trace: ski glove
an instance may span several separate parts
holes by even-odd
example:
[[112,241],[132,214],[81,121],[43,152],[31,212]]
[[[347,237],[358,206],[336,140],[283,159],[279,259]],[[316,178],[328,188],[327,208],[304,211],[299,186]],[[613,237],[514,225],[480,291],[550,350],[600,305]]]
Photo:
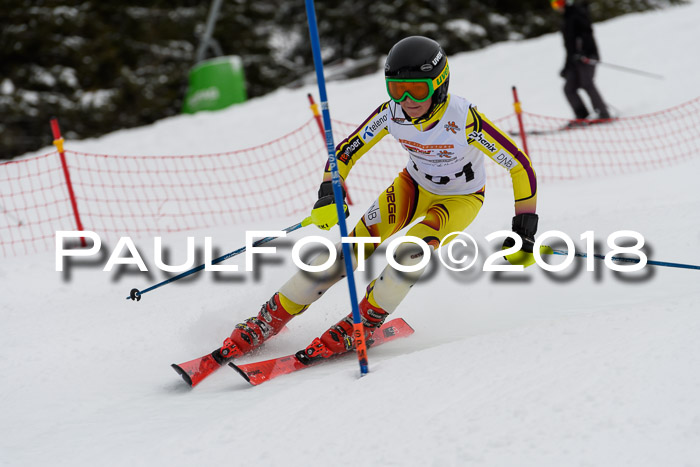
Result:
[[[328,230],[338,223],[337,209],[335,203],[332,181],[325,181],[320,186],[318,194],[319,198],[316,202],[311,212],[311,222],[323,230]],[[343,187],[343,194],[345,217],[349,217],[349,209],[345,201],[346,193]]]
[[[534,242],[534,237],[537,230],[538,222],[538,215],[534,213],[522,213],[513,217],[512,224],[512,230],[521,237],[523,244],[521,250],[515,253],[506,256],[506,258],[512,265],[520,265],[527,267],[535,263],[533,252]],[[510,248],[515,245],[515,240],[509,237],[504,241],[502,249]]]

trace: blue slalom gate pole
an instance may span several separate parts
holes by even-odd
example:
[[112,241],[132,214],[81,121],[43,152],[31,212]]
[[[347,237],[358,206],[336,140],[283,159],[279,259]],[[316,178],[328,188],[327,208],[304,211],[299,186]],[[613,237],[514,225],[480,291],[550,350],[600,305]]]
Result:
[[[330,116],[326,91],[323,67],[314,1],[310,0],[305,0],[308,23],[313,56],[319,91],[320,103],[324,125],[329,165],[332,175],[332,184],[341,235],[341,239],[347,237],[347,227],[345,217],[342,189],[335,153]],[[354,340],[360,366],[361,377],[368,373],[368,363],[366,345],[357,296],[350,245],[342,242],[342,249],[344,258],[350,296],[354,326]]]

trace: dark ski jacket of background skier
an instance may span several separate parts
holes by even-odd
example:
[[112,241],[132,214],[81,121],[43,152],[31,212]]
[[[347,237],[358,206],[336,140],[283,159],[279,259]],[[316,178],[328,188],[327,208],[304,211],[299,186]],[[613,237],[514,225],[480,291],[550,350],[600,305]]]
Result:
[[579,56],[600,60],[597,46],[593,34],[592,24],[588,10],[587,5],[574,3],[566,6],[563,15],[562,30],[566,52],[566,58],[565,69],[574,65]]

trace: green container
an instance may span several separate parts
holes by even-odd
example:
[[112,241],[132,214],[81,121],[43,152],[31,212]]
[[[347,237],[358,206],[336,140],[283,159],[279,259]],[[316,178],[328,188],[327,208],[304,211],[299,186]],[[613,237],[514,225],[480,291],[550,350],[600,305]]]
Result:
[[225,56],[203,61],[191,69],[189,76],[189,87],[184,101],[183,112],[190,114],[205,110],[209,111],[222,109],[234,104],[244,102],[247,98],[245,84],[245,79],[242,62],[239,56]]

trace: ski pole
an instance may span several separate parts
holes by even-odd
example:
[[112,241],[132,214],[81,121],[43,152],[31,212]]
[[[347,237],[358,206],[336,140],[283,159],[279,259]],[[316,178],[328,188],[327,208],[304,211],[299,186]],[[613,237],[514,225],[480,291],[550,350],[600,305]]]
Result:
[[[679,268],[700,270],[700,266],[678,263],[647,260],[647,264],[657,266],[661,266]],[[542,253],[567,256],[569,251],[555,249],[543,245],[539,251]],[[612,256],[610,260],[614,261],[632,263],[636,264],[640,262],[641,259]],[[588,254],[575,252],[574,254],[576,257],[587,258]],[[592,256],[598,259],[604,260],[606,256],[598,254],[593,254]]]
[[[305,0],[313,58],[315,66],[321,106],[328,153],[328,164],[332,174],[332,185],[342,239],[348,235],[345,217],[342,190],[335,152],[328,104],[320,45],[314,2],[313,0]],[[348,243],[342,243],[342,247],[348,283],[354,325],[353,336],[360,367],[361,377],[368,373],[368,364],[366,343],[364,337],[364,328],[360,314],[351,256],[352,252]]]
[[586,64],[594,65],[598,64],[609,67],[635,74],[637,74],[663,80],[665,77],[661,75],[647,72],[628,67],[602,62],[598,60],[582,56],[579,56],[578,59],[582,62]]
[[[183,278],[200,271],[205,268],[205,263],[198,266],[147,288],[141,291],[135,287],[130,291],[130,295],[125,299],[130,300],[140,301],[142,295],[150,291]],[[235,256],[245,251],[246,247],[245,246],[219,257],[211,261],[211,264],[217,264]],[[307,217],[302,221],[285,229],[284,232],[289,233],[311,224],[311,218]],[[271,241],[278,237],[266,237],[253,242],[252,246],[255,247]]]

